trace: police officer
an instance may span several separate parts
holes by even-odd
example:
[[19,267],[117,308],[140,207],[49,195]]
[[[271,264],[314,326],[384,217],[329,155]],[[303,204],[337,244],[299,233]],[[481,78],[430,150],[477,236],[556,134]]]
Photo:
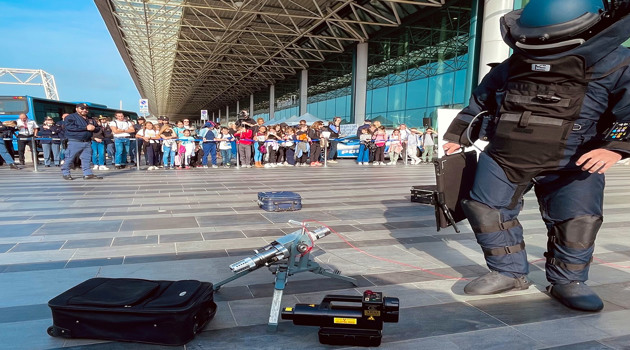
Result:
[[68,147],[66,153],[66,160],[61,168],[63,179],[68,180],[74,180],[70,173],[70,167],[76,157],[80,157],[83,174],[83,178],[87,180],[96,179],[102,179],[102,177],[93,174],[90,166],[91,156],[91,140],[93,131],[98,127],[92,119],[88,118],[89,108],[87,104],[83,103],[79,103],[75,107],[76,112],[71,114],[66,117],[64,125],[65,136],[68,140]]
[[[614,9],[604,0],[531,0],[524,9],[508,13],[500,20],[505,41],[514,51],[513,56],[491,70],[474,92],[469,104],[457,117],[444,135],[446,153],[450,154],[471,143],[476,137],[468,138],[468,128],[482,127],[480,137],[491,141],[480,155],[474,186],[467,200],[462,201],[464,210],[483,252],[490,272],[468,283],[463,290],[468,294],[493,294],[529,288],[528,266],[522,227],[516,218],[523,205],[522,195],[534,187],[548,232],[546,267],[549,294],[570,308],[585,311],[600,311],[604,303],[586,283],[597,233],[602,223],[604,173],[619,160],[630,155],[630,145],[624,142],[603,140],[601,131],[611,126],[613,121],[630,121],[630,51],[620,46],[629,36],[630,18],[626,4]],[[490,123],[476,123],[481,112],[488,111]]]

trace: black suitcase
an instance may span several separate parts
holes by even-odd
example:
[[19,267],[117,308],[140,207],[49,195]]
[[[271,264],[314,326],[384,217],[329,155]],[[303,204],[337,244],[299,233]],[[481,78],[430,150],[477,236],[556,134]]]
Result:
[[301,200],[301,196],[295,192],[283,191],[277,192],[258,192],[258,206],[266,211],[274,212],[287,211],[296,211],[301,209],[302,205]]
[[197,332],[201,331],[209,320],[215,316],[216,306],[213,300],[213,283],[192,280],[172,281],[159,281],[119,278],[92,278],[70,289],[50,300],[48,304],[52,311],[53,325],[48,330],[49,335],[70,338],[86,338],[137,342],[166,345],[182,345],[192,340]]

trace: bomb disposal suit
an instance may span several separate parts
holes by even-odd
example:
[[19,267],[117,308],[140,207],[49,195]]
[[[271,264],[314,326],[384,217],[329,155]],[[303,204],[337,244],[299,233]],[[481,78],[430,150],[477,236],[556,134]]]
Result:
[[[604,307],[601,299],[584,283],[587,279],[597,233],[602,223],[604,172],[619,160],[630,155],[630,143],[606,140],[601,136],[614,122],[630,121],[630,50],[619,45],[629,37],[630,25],[627,2],[574,0],[531,0],[524,9],[508,13],[501,20],[502,38],[514,50],[514,54],[489,72],[474,92],[469,104],[455,119],[443,137],[449,142],[443,147],[448,154],[481,138],[490,142],[480,157],[474,185],[469,198],[461,202],[491,272],[469,283],[464,292],[471,294],[492,294],[529,287],[528,266],[522,227],[517,218],[523,206],[522,196],[534,186],[542,217],[548,230],[546,270],[550,294],[567,306],[578,310],[599,311]],[[486,118],[474,118],[484,111],[488,111]]]

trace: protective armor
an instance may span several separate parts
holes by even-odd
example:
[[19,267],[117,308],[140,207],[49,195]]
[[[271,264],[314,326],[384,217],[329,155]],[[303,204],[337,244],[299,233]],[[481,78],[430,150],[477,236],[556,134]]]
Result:
[[[483,277],[470,283],[474,290],[487,292],[482,282],[492,280],[498,289],[519,286],[516,281],[528,273],[528,264],[523,241],[523,230],[517,219],[522,203],[522,195],[534,186],[549,237],[546,269],[548,281],[558,288],[552,295],[559,299],[577,296],[580,302],[561,301],[567,306],[583,310],[598,311],[601,301],[583,282],[587,280],[596,235],[602,221],[604,175],[584,171],[575,162],[584,154],[595,149],[615,151],[625,157],[630,156],[630,142],[604,141],[601,134],[614,122],[630,122],[630,50],[620,46],[630,35],[630,1],[548,0],[531,0],[524,9],[511,12],[501,19],[502,38],[515,51],[511,57],[491,70],[475,90],[469,104],[457,117],[443,135],[446,140],[468,146],[482,134],[489,142],[487,149],[481,154],[473,188],[463,206],[490,269],[509,279]],[[470,125],[481,111],[488,111],[489,119]],[[468,139],[467,131],[470,126],[477,134]]]

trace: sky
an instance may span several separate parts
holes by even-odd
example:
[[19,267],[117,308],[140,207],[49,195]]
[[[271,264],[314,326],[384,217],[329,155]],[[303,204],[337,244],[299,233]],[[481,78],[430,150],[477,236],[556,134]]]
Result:
[[[54,76],[60,100],[73,102],[84,101],[107,105],[111,108],[119,108],[121,99],[123,109],[138,112],[140,96],[93,0],[0,0],[0,68],[41,69]],[[30,95],[40,97],[45,97],[44,87],[40,86],[6,85],[0,83],[0,95]],[[3,77],[0,81],[9,81]]]

